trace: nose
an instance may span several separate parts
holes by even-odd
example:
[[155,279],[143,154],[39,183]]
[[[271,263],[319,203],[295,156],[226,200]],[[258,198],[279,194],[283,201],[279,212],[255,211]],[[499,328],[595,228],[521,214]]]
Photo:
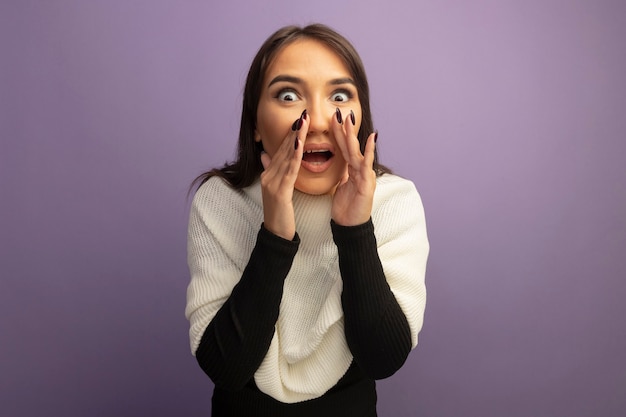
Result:
[[335,108],[324,103],[320,100],[316,100],[308,103],[307,112],[310,118],[309,123],[308,134],[328,134],[330,127],[330,120],[335,111]]

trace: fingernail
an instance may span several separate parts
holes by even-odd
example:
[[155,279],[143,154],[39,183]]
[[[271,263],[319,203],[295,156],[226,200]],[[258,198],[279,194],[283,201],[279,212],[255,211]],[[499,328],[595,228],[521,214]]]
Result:
[[297,150],[299,145],[299,141],[297,136],[296,135],[294,146],[294,150]]
[[376,144],[378,137],[378,132],[377,130],[375,132],[374,141]]
[[350,110],[350,118],[353,125],[356,125],[355,116],[352,110]]
[[291,128],[293,132],[294,131],[300,130],[300,129],[302,126],[303,122],[302,118],[298,118],[300,119],[296,119],[294,123],[293,123]]
[[339,108],[336,108],[336,117],[339,124],[342,124],[343,122],[341,111],[340,112]]
[[299,119],[298,119],[293,123],[291,128],[292,130],[293,131],[300,130],[303,124],[303,119],[307,118],[306,117],[306,108],[302,113]]

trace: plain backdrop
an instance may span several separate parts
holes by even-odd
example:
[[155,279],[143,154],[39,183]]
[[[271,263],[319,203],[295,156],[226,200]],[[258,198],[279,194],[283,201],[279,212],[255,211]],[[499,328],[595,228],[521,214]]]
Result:
[[613,417],[626,414],[626,121],[626,3],[618,0],[318,1],[42,0],[1,0],[0,5],[0,412],[1,416],[209,416],[212,385],[190,354],[184,307],[187,282],[186,241],[189,184],[198,173],[234,158],[243,84],[252,57],[264,39],[282,25],[324,22],[347,36],[360,51],[368,72],[381,161],[415,183],[424,201],[431,247],[427,274],[428,302],[420,343],[398,374],[378,383],[380,416],[469,417]]

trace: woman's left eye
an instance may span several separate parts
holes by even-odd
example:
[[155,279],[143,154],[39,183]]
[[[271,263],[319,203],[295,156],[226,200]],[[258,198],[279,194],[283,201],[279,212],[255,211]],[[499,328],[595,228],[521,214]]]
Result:
[[337,102],[344,102],[348,101],[351,97],[351,93],[344,91],[340,91],[333,93],[331,96],[331,100]]

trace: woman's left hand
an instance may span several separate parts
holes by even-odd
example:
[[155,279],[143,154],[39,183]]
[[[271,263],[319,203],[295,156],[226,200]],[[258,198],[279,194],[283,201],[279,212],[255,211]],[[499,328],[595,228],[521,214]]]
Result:
[[331,217],[337,224],[345,226],[357,226],[370,220],[376,183],[376,176],[373,166],[376,134],[372,133],[367,139],[364,154],[361,153],[356,129],[350,114],[345,117],[345,121],[342,125],[335,119],[332,127],[335,139],[347,164],[346,171],[334,194],[331,213]]

